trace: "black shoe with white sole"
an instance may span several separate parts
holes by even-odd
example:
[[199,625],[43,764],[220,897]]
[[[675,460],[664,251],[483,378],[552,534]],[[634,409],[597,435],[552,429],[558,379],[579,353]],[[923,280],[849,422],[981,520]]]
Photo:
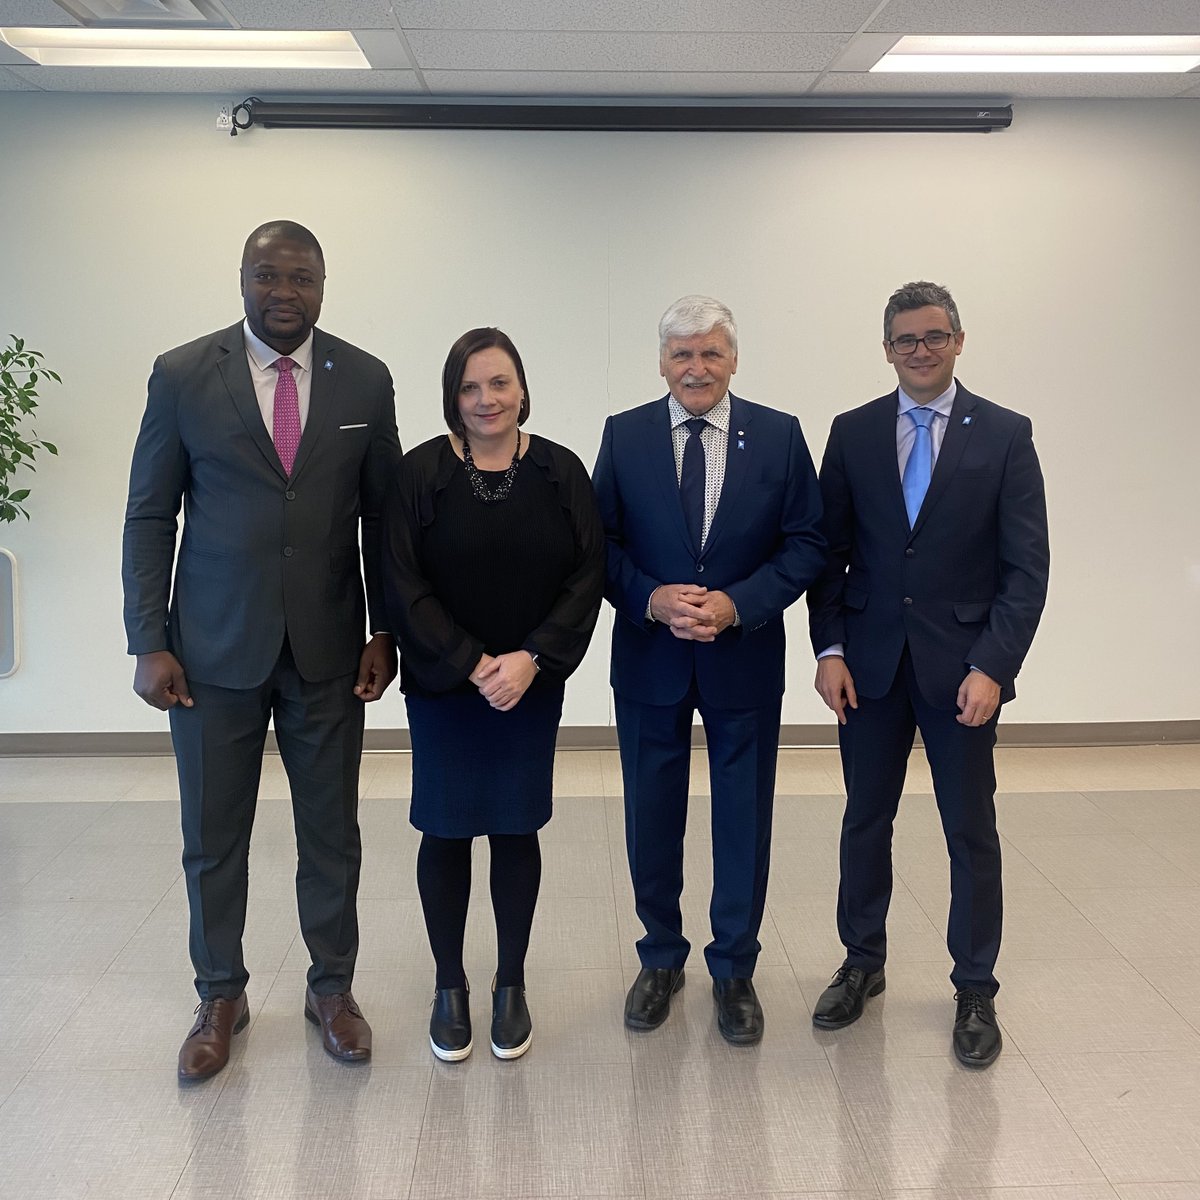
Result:
[[526,1053],[532,1043],[532,1023],[525,997],[524,985],[493,987],[493,1011],[491,1027],[491,1050],[496,1057],[507,1060],[517,1058]]
[[430,1044],[434,1054],[443,1061],[450,1062],[461,1061],[469,1056],[473,1047],[472,1031],[469,1007],[469,987],[436,989],[430,1023]]

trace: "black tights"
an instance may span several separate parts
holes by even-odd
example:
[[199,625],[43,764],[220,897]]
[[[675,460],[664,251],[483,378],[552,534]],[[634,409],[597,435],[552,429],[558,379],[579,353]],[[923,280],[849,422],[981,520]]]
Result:
[[[464,987],[463,945],[471,883],[472,838],[446,839],[424,833],[417,857],[417,880],[430,944],[436,963],[436,988]],[[524,966],[540,882],[541,858],[537,832],[521,835],[489,835],[491,855],[490,887],[496,925],[498,957],[496,987],[519,986],[524,984]]]

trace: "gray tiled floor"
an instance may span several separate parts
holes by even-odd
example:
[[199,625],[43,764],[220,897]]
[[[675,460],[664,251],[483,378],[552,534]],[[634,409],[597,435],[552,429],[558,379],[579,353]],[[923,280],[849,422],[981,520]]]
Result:
[[[204,1086],[180,1089],[173,1063],[193,1005],[172,765],[166,759],[0,759],[0,1200],[186,1200],[190,1198],[502,1198],[506,1200],[770,1197],[774,1200],[1200,1200],[1200,746],[1090,750],[1001,750],[999,811],[1005,846],[1006,928],[998,1006],[1007,1044],[1001,1061],[982,1074],[960,1070],[948,1049],[952,1002],[943,937],[949,874],[927,774],[915,759],[897,830],[887,989],[853,1028],[834,1034],[812,1029],[810,1007],[841,956],[833,921],[840,797],[835,753],[791,750],[781,754],[772,879],[757,981],[768,1019],[761,1047],[732,1049],[716,1033],[702,956],[710,881],[707,782],[697,755],[686,866],[685,927],[696,951],[667,1026],[633,1036],[620,1023],[638,929],[623,857],[619,769],[614,753],[561,754],[556,817],[543,835],[544,883],[527,974],[536,1044],[521,1062],[501,1063],[486,1053],[486,1035],[464,1064],[435,1063],[425,1037],[433,975],[412,875],[418,837],[407,823],[408,758],[371,754],[363,768],[362,948],[355,990],[376,1029],[372,1063],[351,1069],[329,1060],[301,1012],[307,954],[295,922],[293,838],[286,780],[276,759],[266,761],[254,841],[246,944],[252,1017],[227,1070]],[[495,940],[488,900],[488,851],[478,844],[466,955],[476,1021],[484,1035]]]

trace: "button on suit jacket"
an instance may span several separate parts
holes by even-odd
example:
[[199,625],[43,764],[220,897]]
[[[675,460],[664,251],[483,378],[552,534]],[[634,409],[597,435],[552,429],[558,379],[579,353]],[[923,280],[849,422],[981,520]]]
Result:
[[[277,662],[286,632],[300,674],[318,682],[357,670],[369,611],[373,630],[386,629],[379,576],[380,514],[384,493],[399,460],[392,381],[382,361],[315,328],[309,411],[290,479],[286,476],[262,417],[247,364],[242,323],[161,354],[150,377],[147,404],[133,457],[124,538],[125,623],[131,655],[170,649],[191,680],[237,689],[256,687]],[[175,563],[177,517],[182,504],[184,524]],[[366,577],[366,604],[359,545],[360,526]]]
[[[611,683],[617,693],[648,704],[667,705],[681,701],[694,677],[702,699],[716,707],[759,707],[775,700],[784,692],[784,610],[800,596],[824,563],[824,544],[819,532],[820,500],[815,472],[797,418],[731,395],[730,431],[723,488],[704,547],[698,555],[690,538],[680,497],[666,397],[607,419],[593,479],[608,540],[606,596],[617,611],[612,640]],[[675,638],[667,625],[644,620],[648,598],[659,584],[690,582],[727,593],[736,606],[742,625],[728,628],[708,644]]]
[[817,653],[840,642],[857,692],[871,699],[883,696],[891,685],[907,642],[921,693],[932,706],[953,710],[963,677],[973,665],[1000,683],[1003,702],[1015,697],[1014,682],[1030,646],[1044,606],[1048,582],[1049,556],[1044,485],[1028,418],[978,397],[959,384],[928,490],[913,527],[908,525],[896,453],[896,391],[834,419],[820,474],[830,555],[827,569],[808,595],[811,640]]

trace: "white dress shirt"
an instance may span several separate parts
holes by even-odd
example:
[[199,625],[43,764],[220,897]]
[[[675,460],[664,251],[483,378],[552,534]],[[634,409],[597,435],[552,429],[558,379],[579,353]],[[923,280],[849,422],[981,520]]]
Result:
[[[701,549],[706,540],[721,495],[726,465],[731,406],[727,392],[722,399],[700,418],[708,423],[700,433],[705,459],[705,497]],[[668,400],[672,438],[677,474],[677,483],[681,483],[684,448],[691,434],[686,422],[695,418],[696,414],[688,412],[672,394]]]
[[[247,320],[242,324],[248,364],[260,411],[268,434],[273,435],[274,399],[278,373],[273,363],[285,356],[265,343],[253,333]],[[300,425],[302,433],[308,416],[311,389],[313,349],[313,334],[311,329],[304,342],[287,356],[296,364],[292,372],[297,388]]]

